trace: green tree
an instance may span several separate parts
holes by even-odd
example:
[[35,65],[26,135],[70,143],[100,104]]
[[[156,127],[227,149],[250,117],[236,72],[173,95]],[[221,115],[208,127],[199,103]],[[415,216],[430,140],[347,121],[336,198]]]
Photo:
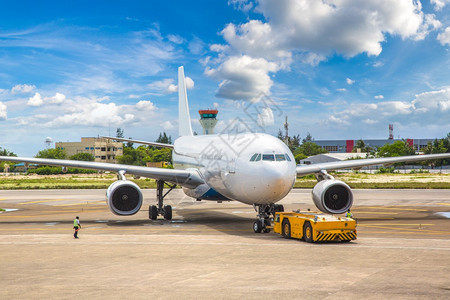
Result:
[[302,154],[307,156],[308,157],[314,155],[325,153],[327,153],[327,151],[313,142],[304,142],[295,150],[294,155]]
[[14,153],[8,150],[1,147],[0,148],[0,156],[12,156],[16,157],[17,155]]
[[117,128],[116,133],[116,137],[119,138],[124,138],[124,130],[121,128]]
[[302,140],[302,144],[306,143],[307,142],[312,142],[313,140],[313,139],[312,135],[308,132],[307,131],[307,136]]
[[95,158],[92,154],[88,153],[78,153],[74,155],[73,155],[69,158],[70,160],[87,161],[94,161],[95,159]]
[[414,148],[409,145],[406,141],[396,141],[392,144],[388,143],[378,148],[377,155],[379,157],[389,157],[402,156],[412,155],[416,154]]
[[35,156],[37,158],[60,159],[64,159],[66,158],[66,154],[65,150],[58,148],[55,149],[47,149],[39,151]]
[[155,142],[167,144],[172,144],[172,141],[171,136],[166,136],[168,135],[164,132],[162,133],[160,133],[158,138],[157,138]]
[[[0,147],[0,156],[13,156],[15,157],[18,156],[14,153],[6,149]],[[0,172],[3,172],[4,170],[4,165],[7,164],[11,167],[15,164],[13,162],[1,161],[0,164]]]

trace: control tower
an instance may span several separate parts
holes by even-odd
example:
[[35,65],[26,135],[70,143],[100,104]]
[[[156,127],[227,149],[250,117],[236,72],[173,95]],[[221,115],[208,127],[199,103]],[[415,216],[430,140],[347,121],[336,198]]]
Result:
[[217,119],[216,119],[218,112],[219,111],[215,109],[211,110],[210,109],[206,110],[199,110],[200,118],[200,124],[202,125],[203,129],[203,134],[206,135],[210,134],[214,134],[214,128],[217,123]]

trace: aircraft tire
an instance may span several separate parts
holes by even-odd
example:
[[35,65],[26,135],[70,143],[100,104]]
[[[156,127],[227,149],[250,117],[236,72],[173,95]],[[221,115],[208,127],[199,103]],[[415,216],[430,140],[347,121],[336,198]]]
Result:
[[154,220],[156,220],[158,215],[157,208],[155,205],[150,205],[149,208],[149,219]]
[[173,219],[172,218],[172,207],[170,205],[166,205],[165,207],[164,205],[164,219],[169,220]]
[[260,221],[262,220],[256,220],[253,224],[253,229],[255,233],[261,233],[263,226],[262,222]]

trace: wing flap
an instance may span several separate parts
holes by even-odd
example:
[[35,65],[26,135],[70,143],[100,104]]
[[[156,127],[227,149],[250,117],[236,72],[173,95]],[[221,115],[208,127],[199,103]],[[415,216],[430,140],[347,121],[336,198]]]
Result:
[[160,180],[164,180],[184,187],[193,188],[197,187],[199,185],[204,183],[204,181],[196,170],[181,170],[157,168],[140,166],[135,166],[116,164],[83,161],[67,160],[33,158],[0,156],[0,161],[4,161],[21,162],[44,165],[67,167],[79,168],[114,172],[125,171],[126,173],[140,176]]

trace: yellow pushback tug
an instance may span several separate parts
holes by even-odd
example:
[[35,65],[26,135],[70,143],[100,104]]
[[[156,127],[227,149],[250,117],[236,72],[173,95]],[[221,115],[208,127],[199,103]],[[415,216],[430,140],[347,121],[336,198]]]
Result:
[[349,242],[357,238],[356,226],[356,222],[354,219],[345,217],[338,217],[326,214],[314,212],[276,212],[274,219],[274,224],[273,228],[274,232],[282,235],[286,238],[290,238],[303,239],[307,242],[315,242],[336,241]]

